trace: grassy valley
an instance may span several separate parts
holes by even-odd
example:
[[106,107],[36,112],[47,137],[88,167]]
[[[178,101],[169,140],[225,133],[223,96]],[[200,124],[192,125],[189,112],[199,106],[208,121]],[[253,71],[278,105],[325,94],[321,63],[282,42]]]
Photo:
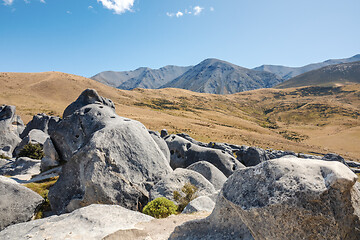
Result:
[[6,104],[15,105],[24,122],[28,122],[34,114],[42,112],[49,114],[61,116],[64,109],[86,88],[94,88],[103,96],[110,98],[115,102],[117,113],[121,116],[132,118],[142,122],[148,129],[159,130],[166,128],[171,133],[185,132],[198,140],[206,142],[213,141],[242,144],[267,148],[289,150],[306,153],[321,153],[334,152],[340,154],[349,159],[360,161],[360,151],[358,147],[360,143],[360,85],[356,84],[336,87],[309,87],[286,89],[263,89],[228,95],[203,94],[180,89],[167,89],[153,90],[135,89],[131,91],[119,90],[80,76],[56,72],[44,73],[0,73],[0,104]]

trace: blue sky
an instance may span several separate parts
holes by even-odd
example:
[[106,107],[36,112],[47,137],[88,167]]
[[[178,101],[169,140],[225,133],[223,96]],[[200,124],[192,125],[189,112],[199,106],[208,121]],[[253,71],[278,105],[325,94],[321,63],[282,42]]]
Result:
[[0,72],[27,72],[60,71],[89,77],[99,72],[107,70],[131,70],[143,66],[157,68],[167,65],[194,65],[207,58],[218,58],[245,67],[251,68],[264,64],[278,64],[290,66],[299,66],[328,59],[349,57],[360,53],[360,0],[354,0],[179,0],[0,0]]

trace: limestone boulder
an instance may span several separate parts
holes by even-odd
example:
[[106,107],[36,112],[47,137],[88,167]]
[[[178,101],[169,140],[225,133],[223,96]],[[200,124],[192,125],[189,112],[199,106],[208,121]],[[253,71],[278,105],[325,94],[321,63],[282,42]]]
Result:
[[58,240],[69,239],[98,240],[103,238],[110,234],[120,230],[136,229],[135,225],[137,224],[151,221],[153,218],[144,214],[126,209],[120,206],[112,205],[102,205],[98,204],[85,207],[77,210],[71,213],[58,216],[53,216],[29,222],[13,225],[0,232],[0,239],[6,240],[21,239],[27,239],[40,240],[47,239]]
[[239,161],[247,167],[252,166],[254,166],[262,162],[269,160],[269,159],[266,153],[263,149],[259,148],[243,146],[242,145],[241,149],[236,152],[237,158]]
[[[40,207],[44,200],[41,196],[31,190],[4,176],[0,176],[0,215],[0,230],[3,230],[4,228],[13,224],[24,222],[31,220],[35,214],[38,208]],[[1,236],[0,239],[4,239]]]
[[205,177],[198,173],[194,171],[186,169],[178,168],[173,172],[169,174],[163,179],[156,184],[150,191],[150,201],[160,197],[164,197],[170,200],[174,201],[173,194],[175,190],[181,193],[182,188],[186,183],[190,183],[198,189],[196,193],[197,196],[208,196],[214,194],[216,191],[214,187]]
[[1,167],[0,168],[0,175],[9,176],[13,179],[19,182],[27,181],[31,179],[34,176],[40,174],[40,166],[41,160],[38,160],[25,157],[20,157],[13,161],[10,161],[6,164]]
[[254,167],[242,169],[233,174],[224,185],[221,194],[224,200],[230,203],[234,210],[249,229],[255,239],[359,239],[360,233],[360,192],[354,186],[358,177],[344,165],[338,162],[331,162],[315,160],[305,160],[294,157],[292,158],[283,158],[264,162]]
[[347,165],[346,160],[345,162],[344,158],[337,154],[329,153],[325,155],[324,156],[321,160],[328,161],[337,161],[343,163],[345,165]]
[[107,106],[115,110],[115,106],[112,100],[106,98],[99,95],[97,91],[93,89],[85,89],[78,98],[77,100],[72,103],[65,109],[63,114],[63,118],[65,118],[71,115],[77,110],[78,110],[83,107],[90,104],[95,104],[105,106]]
[[205,177],[210,183],[212,183],[216,190],[220,190],[227,179],[225,175],[218,169],[215,166],[208,162],[202,161],[193,164],[188,167],[187,168],[187,169],[192,170],[199,173]]
[[60,162],[60,158],[51,139],[49,137],[45,142],[43,146],[44,156],[41,160],[41,171],[46,171],[54,167],[55,167],[59,166]]
[[48,115],[44,113],[40,113],[40,114],[35,115],[31,121],[27,124],[24,130],[20,135],[20,136],[22,139],[26,137],[29,133],[30,131],[36,129],[48,134],[56,127],[56,125],[60,120],[60,118],[58,117],[52,116],[48,116]]
[[[141,209],[148,201],[151,187],[172,171],[171,167],[158,146],[145,128],[140,122],[118,116],[112,107],[98,103],[87,105],[79,109],[66,117],[59,123],[51,136],[61,158],[68,161],[63,167],[58,181],[49,191],[49,199],[53,210],[58,213],[70,212],[78,208],[96,203],[113,204],[118,204],[127,208],[135,210]],[[83,93],[86,97],[89,91]],[[84,98],[80,96],[78,100]]]
[[228,201],[226,201],[222,195],[219,195],[215,205],[215,207],[210,216],[204,219],[190,221],[183,224],[175,228],[173,232],[170,236],[169,240],[212,240],[216,239],[227,240],[254,240],[249,230],[237,213]]
[[244,168],[244,165],[242,164],[232,156],[224,151],[200,146],[192,143],[184,138],[176,135],[170,135],[164,138],[169,148],[170,152],[170,164],[173,169],[180,168],[185,168],[189,166],[194,163],[201,161],[206,161],[212,164],[220,170],[225,176],[229,176],[235,171],[240,168]]
[[15,106],[5,105],[0,106],[0,155],[11,158],[13,154],[15,147],[19,144],[21,140],[19,134],[24,130],[24,125],[20,117],[15,114],[16,110]]
[[149,131],[150,136],[151,136],[158,146],[162,152],[169,163],[170,163],[170,151],[166,143],[163,139],[158,132],[153,131]]
[[185,208],[182,212],[182,213],[187,214],[202,211],[212,212],[215,206],[215,202],[210,198],[206,196],[201,196],[191,201]]

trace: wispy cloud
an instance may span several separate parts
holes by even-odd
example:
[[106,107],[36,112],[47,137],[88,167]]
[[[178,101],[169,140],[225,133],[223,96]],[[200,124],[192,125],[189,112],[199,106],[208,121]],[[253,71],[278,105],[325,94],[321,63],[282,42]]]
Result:
[[[204,9],[205,8],[198,6],[194,6],[196,7],[191,7],[182,11],[177,11],[176,13],[172,12],[168,12],[165,14],[169,17],[173,17],[176,16],[178,18],[187,15],[192,15],[196,16],[201,14],[201,13]],[[210,11],[214,11],[214,8],[212,7],[211,6]]]
[[194,15],[198,15],[202,12],[204,8],[203,8],[199,6],[195,6],[194,9]]
[[134,4],[134,1],[136,0],[97,0],[97,2],[100,2],[106,8],[110,10],[113,10],[115,14],[121,14],[127,11],[130,11]]
[[178,18],[183,16],[184,14],[180,11],[179,10],[176,14],[177,19]]
[[88,9],[93,9],[93,6],[89,5],[91,6],[88,6]]
[[214,7],[210,7],[210,11],[212,12],[215,11]]
[[46,3],[45,0],[40,0],[40,2],[45,4]]
[[66,11],[67,14],[72,14],[72,12],[70,11]]
[[3,0],[5,5],[11,5],[12,4],[14,0]]

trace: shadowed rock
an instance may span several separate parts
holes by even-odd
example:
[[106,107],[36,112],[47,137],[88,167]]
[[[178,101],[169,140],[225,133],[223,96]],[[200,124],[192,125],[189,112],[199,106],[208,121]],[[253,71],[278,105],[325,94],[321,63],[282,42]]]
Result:
[[212,183],[216,190],[220,190],[227,179],[225,175],[218,169],[215,166],[208,162],[202,161],[193,164],[188,167],[187,168],[187,169],[195,171],[199,173],[205,177],[210,183]]
[[14,160],[16,161],[11,161],[7,164],[1,167],[0,168],[0,175],[10,176],[15,180],[20,182],[29,180],[35,175],[40,174],[40,166],[41,160],[37,160],[26,157],[21,157]]
[[28,135],[31,130],[35,129],[40,130],[45,133],[48,134],[54,129],[56,125],[60,120],[60,118],[59,117],[49,116],[44,113],[40,113],[40,114],[35,115],[31,121],[27,124],[24,130],[21,134],[20,136],[22,139]]
[[263,149],[259,148],[243,146],[242,145],[241,149],[236,152],[237,158],[241,163],[248,167],[250,166],[254,166],[262,162],[269,160],[268,156],[267,156],[265,151]]
[[16,110],[15,106],[4,105],[0,107],[0,154],[11,158],[13,154],[15,147],[19,144],[21,140],[19,135],[24,129],[24,125],[20,117],[15,114],[15,110]]
[[225,176],[229,176],[236,170],[245,167],[241,163],[229,154],[223,151],[217,149],[213,149],[196,145],[185,139],[176,135],[170,135],[164,138],[168,145],[171,155],[170,160],[171,158],[170,164],[173,169],[180,168],[185,168],[189,166],[194,163],[201,161],[205,161],[209,162],[219,169]]
[[[41,205],[44,200],[41,196],[29,189],[25,187],[6,177],[0,176],[0,215],[0,230],[2,230],[6,227],[13,224],[24,222],[31,220],[35,214],[37,209]],[[24,238],[25,235],[18,238],[11,238],[14,239],[19,239]],[[0,237],[1,240],[5,238]]]
[[168,147],[166,143],[163,139],[158,132],[152,131],[149,130],[150,135],[156,143],[164,155],[165,157],[168,161],[170,164],[170,152]]

